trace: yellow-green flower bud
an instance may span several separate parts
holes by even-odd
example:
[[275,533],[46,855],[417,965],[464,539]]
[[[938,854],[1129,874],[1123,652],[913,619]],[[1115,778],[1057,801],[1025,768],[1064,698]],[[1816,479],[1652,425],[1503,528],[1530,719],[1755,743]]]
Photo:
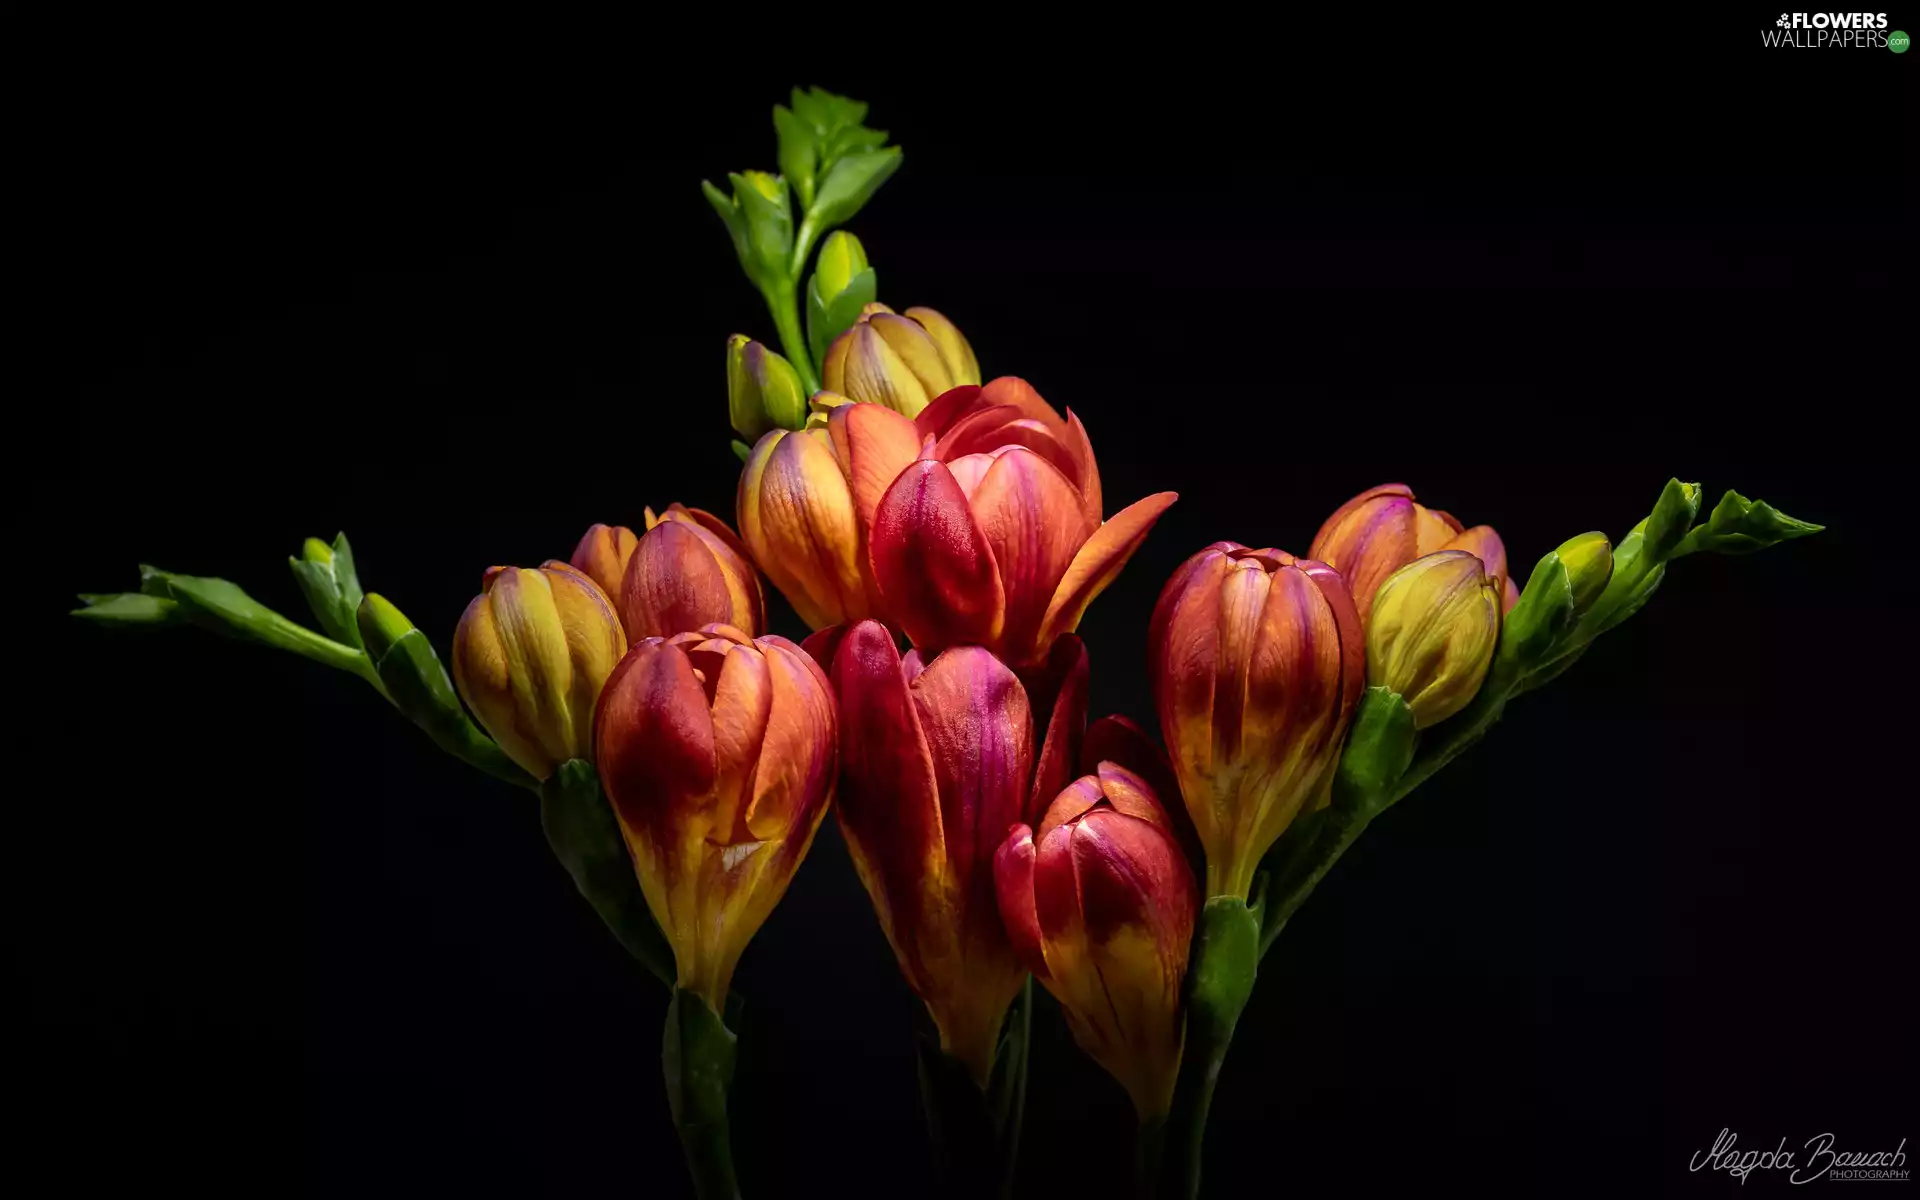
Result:
[[1401,695],[1413,713],[1416,728],[1426,729],[1457,713],[1471,701],[1484,680],[1499,637],[1502,604],[1499,579],[1489,575],[1479,557],[1465,551],[1440,551],[1412,561],[1387,578],[1378,591],[1367,630],[1368,684],[1386,687]]

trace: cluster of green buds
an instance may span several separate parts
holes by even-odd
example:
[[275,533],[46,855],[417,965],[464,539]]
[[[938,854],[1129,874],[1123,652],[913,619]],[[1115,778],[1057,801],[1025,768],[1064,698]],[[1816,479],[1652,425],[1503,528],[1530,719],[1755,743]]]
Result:
[[702,191],[727,228],[743,271],[764,297],[787,359],[809,395],[819,389],[819,372],[827,344],[857,318],[861,309],[875,298],[876,282],[861,245],[850,237],[830,239],[808,289],[808,319],[803,333],[797,289],[818,240],[856,215],[901,163],[901,148],[886,146],[887,133],[864,126],[867,105],[817,88],[793,89],[789,105],[774,106],[779,174],[750,170],[728,175],[729,191],[703,180]]

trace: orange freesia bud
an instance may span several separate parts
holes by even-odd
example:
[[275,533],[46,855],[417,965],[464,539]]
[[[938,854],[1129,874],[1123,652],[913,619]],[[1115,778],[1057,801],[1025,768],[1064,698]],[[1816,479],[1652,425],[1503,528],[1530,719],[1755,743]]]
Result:
[[599,775],[628,844],[646,901],[674,950],[680,987],[696,992],[720,1012],[733,971],[745,946],[779,901],[808,850],[832,795],[837,745],[835,707],[825,675],[795,644],[775,636],[754,639],[737,629],[712,624],[704,630],[639,641],[607,680],[593,733]]
[[482,594],[472,601],[461,618],[454,639],[453,672],[457,688],[478,721],[516,764],[543,781],[568,759],[589,757],[594,706],[603,683],[627,649],[627,641],[607,596],[591,578],[568,564],[550,561],[537,569],[494,567],[485,574]]
[[887,485],[920,454],[921,439],[911,420],[877,404],[855,404],[822,392],[813,399],[815,414],[801,431],[772,430],[756,444],[741,475],[737,497],[737,515],[745,545],[806,623],[815,629],[883,615],[868,565],[868,528]]
[[1418,504],[1410,487],[1392,482],[1369,489],[1345,503],[1324,522],[1314,539],[1308,556],[1338,569],[1347,584],[1364,627],[1370,620],[1377,591],[1388,576],[1414,559],[1441,550],[1463,549],[1481,558],[1489,575],[1497,578],[1508,609],[1518,600],[1518,591],[1509,577],[1503,543],[1492,527],[1484,525],[1465,530],[1451,514]]
[[979,369],[970,346],[951,322],[932,309],[914,308],[901,315],[878,303],[868,305],[857,322],[831,343],[823,361],[823,388],[857,402],[879,404],[909,417],[916,416],[936,398],[956,386],[980,383]]
[[622,593],[626,567],[639,541],[631,529],[624,526],[611,526],[595,523],[583,536],[570,559],[570,564],[593,579],[609,597],[619,597]]
[[1186,561],[1172,576],[1157,602],[1149,633],[1150,668],[1163,737],[1206,858],[1207,896],[1246,896],[1259,860],[1300,812],[1323,797],[1366,676],[1362,630],[1344,582],[1332,567],[1275,550],[1219,541]]
[[621,611],[629,638],[666,637],[718,623],[744,630],[751,638],[765,627],[764,602],[757,573],[746,550],[725,523],[709,513],[675,504],[658,517],[646,510],[647,532],[639,539],[625,570],[620,593]]
[[953,647],[926,661],[916,649],[902,658],[885,626],[867,620],[838,635],[817,638],[816,652],[830,653],[841,716],[840,821],[850,852],[906,979],[929,1008],[946,1054],[964,1063],[983,1087],[990,1075],[1005,1014],[1026,973],[1000,922],[993,881],[994,853],[1012,825],[1033,822],[1043,799],[1035,781],[1065,778],[1062,766],[1074,762],[1085,703],[1084,651],[1073,638],[1062,642],[1059,699],[1038,733],[1027,690],[1013,671],[980,646]]
[[1143,1124],[1167,1114],[1178,1072],[1183,1040],[1181,996],[1198,904],[1194,879],[1164,809],[1145,780],[1115,763],[1105,762],[1058,794],[1037,831],[1018,824],[996,854],[995,873],[1000,913],[1017,954],[1060,1002],[1077,1043],[1127,1088]]
[[1165,491],[1136,502],[1103,523],[1099,474],[1085,430],[1071,413],[1063,420],[1025,381],[1005,376],[981,388],[961,387],[945,393],[913,422],[927,445],[881,496],[869,532],[872,573],[887,612],[924,653],[961,643],[986,646],[1016,668],[1043,661],[1056,638],[1075,629],[1090,602],[1114,579],[1177,494]]

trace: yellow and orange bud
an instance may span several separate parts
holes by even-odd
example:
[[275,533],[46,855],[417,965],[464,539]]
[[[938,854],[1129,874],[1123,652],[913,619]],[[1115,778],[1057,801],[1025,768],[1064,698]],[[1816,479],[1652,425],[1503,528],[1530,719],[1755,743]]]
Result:
[[1183,1045],[1182,990],[1199,902],[1194,879],[1165,810],[1144,778],[1114,763],[1101,761],[1094,772],[1070,784],[1050,806],[1037,832],[1022,824],[1015,827],[996,855],[995,874],[999,909],[1016,953],[1059,1001],[1077,1043],[1128,1089],[1143,1124],[1165,1116],[1171,1103]]
[[979,383],[979,368],[970,346],[949,320],[930,309],[910,309],[907,315],[896,314],[884,304],[867,304],[859,320],[830,344],[823,363],[823,388],[857,402],[880,404],[906,416],[916,416],[936,398],[957,386]]
[[593,579],[610,598],[618,598],[622,593],[626,568],[638,543],[638,538],[630,528],[596,523],[583,536],[570,558],[570,564]]
[[1278,551],[1219,541],[1186,561],[1169,580],[1157,603],[1149,633],[1150,667],[1162,733],[1206,859],[1206,895],[1246,897],[1258,862],[1298,815],[1323,799],[1366,677],[1361,626],[1341,575],[1326,565]]
[[1519,597],[1509,576],[1504,545],[1492,527],[1483,525],[1466,530],[1451,514],[1419,504],[1407,484],[1389,483],[1366,490],[1340,507],[1323,524],[1312,542],[1308,557],[1338,569],[1347,584],[1363,626],[1369,623],[1378,590],[1390,574],[1417,558],[1441,550],[1465,550],[1481,558],[1489,574],[1497,578],[1504,605],[1510,609]]
[[834,701],[824,673],[798,646],[780,637],[751,638],[743,631],[715,625],[700,631],[638,641],[606,682],[594,731],[595,758],[601,781],[630,850],[646,901],[675,954],[679,986],[700,995],[719,1013],[734,970],[746,945],[779,901],[805,856],[831,800],[838,742]]
[[627,641],[609,598],[591,578],[568,564],[551,560],[538,569],[494,567],[485,574],[482,594],[472,601],[461,618],[454,639],[453,672],[457,688],[478,721],[514,762],[544,781],[565,761],[591,755],[593,711],[603,683],[627,649]]
[[920,454],[921,440],[912,420],[879,405],[849,403],[841,396],[819,393],[813,399],[814,414],[803,431],[772,430],[754,446],[739,481],[736,510],[744,545],[810,628],[816,629],[884,615],[868,562],[868,528],[885,488]]
[[1473,553],[1451,549],[1422,557],[1393,573],[1381,587],[1366,637],[1369,684],[1397,691],[1412,710],[1416,729],[1425,729],[1461,711],[1479,690],[1495,652],[1502,618],[1501,583]]
[[639,538],[627,564],[619,590],[620,610],[629,639],[635,642],[648,637],[667,637],[718,623],[743,630],[752,638],[765,627],[764,598],[751,558],[732,530],[712,514],[675,503],[658,517],[646,509],[646,533]]

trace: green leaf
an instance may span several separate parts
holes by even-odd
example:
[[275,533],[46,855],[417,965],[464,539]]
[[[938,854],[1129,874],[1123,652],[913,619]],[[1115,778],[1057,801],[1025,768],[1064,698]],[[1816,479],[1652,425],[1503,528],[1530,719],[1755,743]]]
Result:
[[158,625],[183,623],[187,615],[178,603],[170,599],[139,593],[119,593],[115,594],[80,594],[85,607],[73,610],[72,615],[106,623],[137,625]]
[[815,200],[808,210],[807,222],[816,237],[844,223],[857,213],[901,163],[900,147],[854,153],[841,158],[830,167],[819,185]]
[[232,582],[217,578],[189,576],[163,571],[143,563],[141,590],[143,595],[173,600],[202,623],[366,677],[371,667],[363,651],[315,633],[259,603]]
[[812,204],[815,185],[815,174],[818,163],[816,134],[809,124],[785,106],[776,105],[772,111],[778,142],[778,161],[781,172],[793,189],[803,211]]
[[747,229],[745,219],[734,199],[719,189],[710,182],[703,180],[701,184],[702,192],[724,223],[733,242],[741,267],[751,278],[754,274],[747,237]]
[[1690,531],[1669,556],[1673,558],[1700,551],[1733,555],[1749,553],[1786,541],[1820,532],[1825,527],[1786,516],[1764,502],[1752,501],[1730,489],[1715,507],[1706,523]]

